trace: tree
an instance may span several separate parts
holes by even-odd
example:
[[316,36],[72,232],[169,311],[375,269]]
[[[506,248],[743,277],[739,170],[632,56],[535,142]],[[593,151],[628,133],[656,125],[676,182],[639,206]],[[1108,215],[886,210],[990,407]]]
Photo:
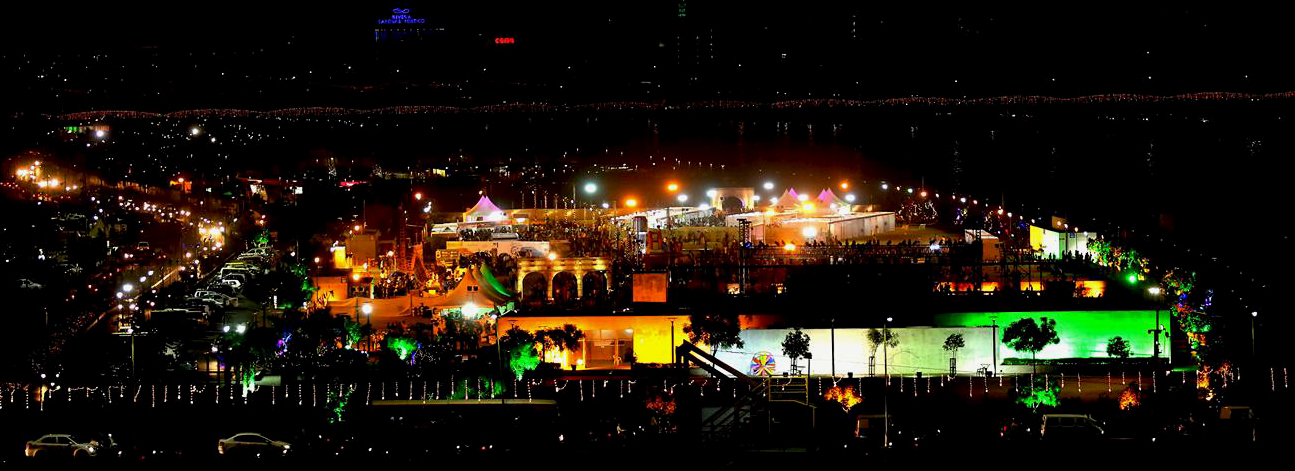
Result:
[[871,355],[875,357],[875,351],[884,343],[888,348],[896,348],[899,342],[897,333],[888,329],[882,330],[874,328],[868,331],[867,338],[871,346]]
[[965,347],[965,341],[963,337],[960,333],[949,334],[944,343],[943,349],[952,353],[951,370],[956,370],[956,359],[958,350]]
[[744,343],[740,337],[740,322],[737,315],[733,313],[712,313],[710,314],[690,314],[689,319],[690,323],[683,326],[682,331],[689,336],[689,340],[694,344],[701,343],[711,347],[712,354],[720,348],[744,348]]
[[1113,358],[1127,359],[1130,355],[1131,348],[1129,342],[1120,336],[1116,336],[1116,337],[1109,339],[1106,348],[1107,355]]
[[[1043,316],[1038,323],[1032,318],[1023,318],[1013,322],[1004,329],[1002,342],[1017,352],[1030,352],[1032,356],[1032,363],[1036,363],[1036,354],[1048,345],[1059,343],[1059,337],[1055,329],[1056,321]],[[1037,363],[1033,367],[1037,373]]]
[[514,326],[507,331],[499,340],[501,349],[506,353],[510,369],[517,379],[521,379],[526,371],[535,369],[540,361],[536,348],[538,341],[534,335],[529,332]]
[[566,324],[561,328],[555,328],[539,331],[535,335],[536,340],[541,343],[541,356],[548,348],[555,347],[562,351],[574,351],[578,349],[580,345],[580,340],[584,338],[583,332],[572,324]]
[[788,333],[781,344],[783,353],[791,358],[791,367],[793,371],[797,371],[796,363],[798,358],[812,359],[812,355],[809,351],[809,347],[810,337],[799,328],[795,328],[794,331]]

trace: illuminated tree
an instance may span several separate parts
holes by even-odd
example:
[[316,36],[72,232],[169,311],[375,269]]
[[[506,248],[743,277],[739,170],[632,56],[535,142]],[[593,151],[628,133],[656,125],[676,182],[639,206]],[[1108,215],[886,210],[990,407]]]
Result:
[[716,313],[704,314],[696,313],[689,316],[690,323],[683,326],[682,331],[689,336],[689,340],[695,344],[700,343],[710,346],[713,353],[721,348],[744,348],[744,343],[740,337],[740,321],[735,313]]
[[529,332],[514,326],[507,331],[499,340],[501,349],[505,352],[509,367],[517,379],[521,380],[526,371],[533,370],[541,363],[536,349],[538,342],[535,336]]
[[791,359],[791,367],[794,372],[798,369],[796,363],[799,358],[811,359],[812,355],[809,351],[810,337],[799,328],[795,328],[794,331],[788,333],[782,342],[782,352]]
[[1002,342],[1017,352],[1031,352],[1035,372],[1037,372],[1036,354],[1048,345],[1059,343],[1059,337],[1055,329],[1056,321],[1043,316],[1038,323],[1032,318],[1023,318],[1013,322],[1004,329]]

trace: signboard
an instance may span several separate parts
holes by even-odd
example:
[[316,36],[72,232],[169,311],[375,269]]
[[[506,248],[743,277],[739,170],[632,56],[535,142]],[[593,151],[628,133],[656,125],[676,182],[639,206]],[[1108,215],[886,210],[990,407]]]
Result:
[[547,256],[550,251],[550,241],[523,241],[515,240],[491,241],[447,241],[445,250],[456,251],[466,254],[496,251],[501,254],[508,254],[515,258],[528,257],[540,257]]
[[668,278],[666,273],[645,273],[641,274],[633,274],[633,302],[651,302],[664,303],[667,299]]
[[427,21],[423,18],[414,18],[410,13],[410,8],[396,8],[392,10],[392,14],[390,18],[385,18],[377,20],[377,24],[382,25],[416,24],[423,24]]

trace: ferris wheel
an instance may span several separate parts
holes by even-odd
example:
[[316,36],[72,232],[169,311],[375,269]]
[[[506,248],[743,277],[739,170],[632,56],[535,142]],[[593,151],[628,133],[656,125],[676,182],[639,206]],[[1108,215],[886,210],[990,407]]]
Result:
[[774,376],[776,367],[774,356],[770,353],[766,351],[761,351],[752,358],[750,369],[752,375],[757,376]]

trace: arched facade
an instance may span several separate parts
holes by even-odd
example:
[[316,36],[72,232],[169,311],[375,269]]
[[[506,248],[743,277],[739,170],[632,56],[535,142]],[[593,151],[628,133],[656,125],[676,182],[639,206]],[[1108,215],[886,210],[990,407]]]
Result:
[[575,285],[572,295],[578,298],[583,298],[588,291],[584,286],[585,280],[590,279],[586,274],[594,274],[599,275],[593,279],[601,280],[602,293],[609,291],[610,287],[607,283],[608,276],[607,272],[610,268],[610,261],[602,257],[559,258],[554,260],[550,260],[544,257],[534,257],[530,258],[520,257],[516,260],[518,266],[517,277],[518,283],[517,288],[519,292],[523,293],[523,299],[529,301],[535,298],[527,296],[532,293],[526,289],[527,278],[534,280],[533,275],[539,277],[544,281],[545,299],[553,300],[556,277],[560,274],[568,274],[574,279]]
[[548,278],[542,273],[532,272],[518,278],[518,292],[521,293],[523,301],[541,301],[547,299],[551,296],[551,292],[549,288],[551,285]]
[[740,209],[744,211],[755,209],[755,200],[754,202],[755,191],[753,187],[729,187],[727,188],[715,188],[716,192],[715,197],[711,198],[710,205],[715,208],[725,209],[724,203],[728,198],[735,198],[742,203]]

